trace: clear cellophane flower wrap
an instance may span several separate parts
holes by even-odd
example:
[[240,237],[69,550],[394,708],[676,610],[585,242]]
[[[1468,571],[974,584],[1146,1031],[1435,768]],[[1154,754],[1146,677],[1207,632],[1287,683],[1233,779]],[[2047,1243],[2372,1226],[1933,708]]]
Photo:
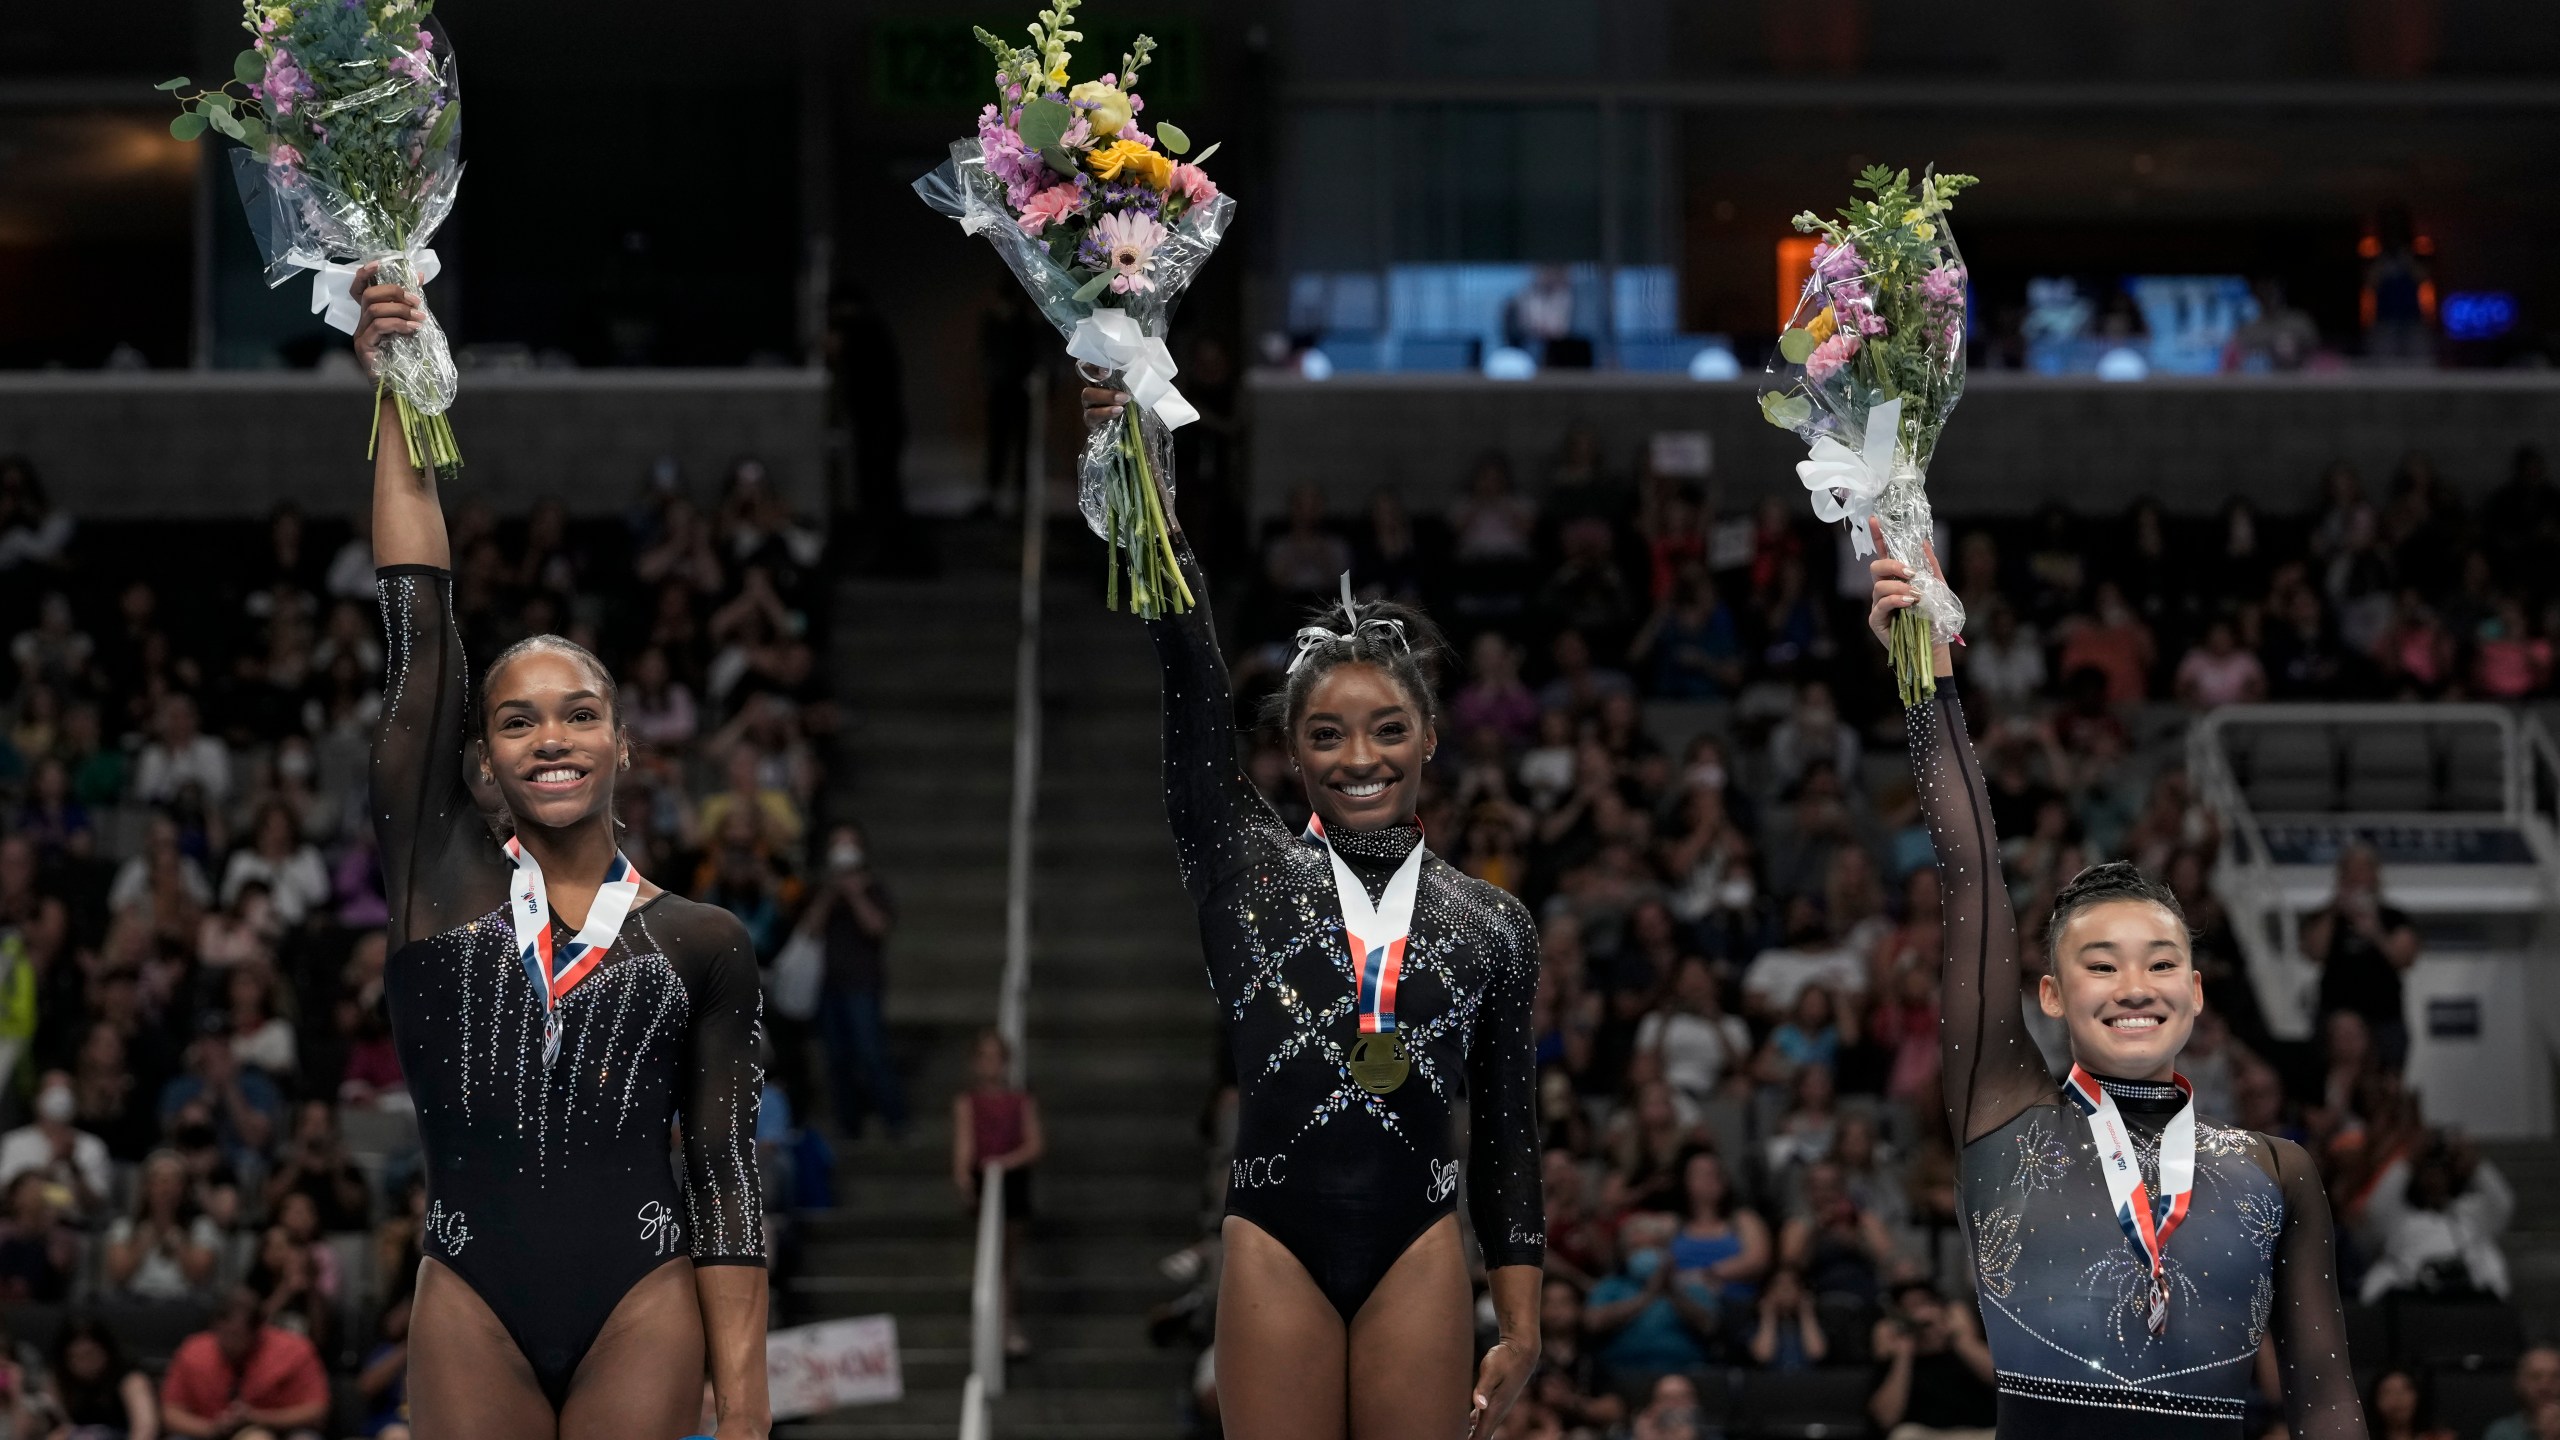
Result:
[[1934,565],[1930,549],[1933,521],[1924,481],[1938,438],[1964,389],[1968,277],[1946,214],[1955,194],[1973,182],[1969,175],[1925,176],[1915,191],[1908,174],[1871,166],[1858,183],[1871,197],[1851,203],[1835,221],[1799,214],[1797,229],[1820,234],[1808,282],[1766,371],[1760,401],[1765,419],[1806,439],[1811,453],[1797,469],[1819,519],[1850,524],[1857,555],[1872,555],[1869,522],[1881,531],[1885,552],[1909,568],[1918,603],[1895,614],[1887,642],[1905,705],[1934,693],[1933,647],[1958,641],[1965,621],[1964,606]]
[[1174,306],[1224,236],[1234,204],[1224,193],[1186,211],[1145,261],[1148,289],[1081,297],[1093,284],[1058,262],[1046,241],[1024,231],[1006,202],[1005,185],[988,172],[978,139],[953,142],[950,160],[914,183],[927,205],[990,242],[1042,314],[1064,336],[1087,376],[1133,395],[1120,422],[1090,432],[1079,463],[1079,506],[1089,526],[1113,552],[1106,599],[1117,609],[1124,577],[1131,611],[1147,618],[1188,609],[1195,601],[1174,560],[1167,533],[1174,492],[1171,431],[1194,416],[1171,383],[1176,369],[1164,345]]
[[452,211],[461,177],[458,76],[448,45],[427,28],[434,0],[251,0],[244,11],[254,47],[238,56],[232,82],[181,100],[197,135],[209,127],[243,143],[232,155],[235,178],[272,287],[314,271],[312,309],[341,330],[354,334],[362,317],[351,286],[363,265],[378,265],[376,280],[421,294],[422,328],[384,337],[377,351],[377,392],[397,396],[397,416],[412,459],[423,469],[450,471],[461,462],[447,414],[459,388],[447,335],[423,303],[422,287],[439,269],[428,242]]

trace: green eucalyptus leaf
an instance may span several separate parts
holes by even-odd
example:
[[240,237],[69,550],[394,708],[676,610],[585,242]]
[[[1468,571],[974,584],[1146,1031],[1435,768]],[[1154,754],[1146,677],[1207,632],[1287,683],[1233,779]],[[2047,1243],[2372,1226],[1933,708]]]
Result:
[[1760,405],[1765,420],[1779,428],[1793,430],[1811,420],[1812,407],[1808,399],[1802,395],[1771,392],[1760,396]]
[[253,49],[241,51],[235,58],[233,69],[233,79],[244,84],[255,84],[263,80],[266,68],[266,59]]
[[426,147],[431,150],[441,150],[449,143],[457,125],[461,102],[458,98],[449,101],[427,138]]
[[245,141],[246,137],[239,120],[228,111],[217,110],[210,113],[209,120],[212,128],[218,132],[235,140]]
[[202,137],[209,125],[208,117],[203,113],[189,111],[174,118],[170,124],[170,133],[179,141],[193,141]]
[[1073,299],[1079,302],[1091,302],[1109,285],[1114,273],[1107,269],[1096,274],[1082,285],[1075,293]]
[[191,83],[190,79],[184,75],[157,84],[153,88],[158,91],[169,92],[185,87]]
[[1211,142],[1209,148],[1191,157],[1191,163],[1195,165],[1205,165],[1209,163],[1209,157],[1218,153],[1218,146],[1226,144],[1224,140]]
[[1044,150],[1058,145],[1077,115],[1072,106],[1043,97],[1027,101],[1022,108],[1018,126],[1019,133],[1027,149]]
[[1153,133],[1169,153],[1176,155],[1186,155],[1192,142],[1185,131],[1170,122],[1158,122]]
[[1072,179],[1079,173],[1075,161],[1063,147],[1053,145],[1042,149],[1039,153],[1046,165],[1057,174]]
[[210,110],[221,113],[228,113],[234,108],[235,102],[228,94],[220,91],[209,91],[200,98],[200,103]]
[[1789,363],[1803,365],[1819,344],[1809,330],[1801,327],[1787,329],[1779,338],[1778,350]]
[[272,137],[261,120],[252,114],[238,117],[239,133],[235,138],[263,153],[268,149],[272,142]]

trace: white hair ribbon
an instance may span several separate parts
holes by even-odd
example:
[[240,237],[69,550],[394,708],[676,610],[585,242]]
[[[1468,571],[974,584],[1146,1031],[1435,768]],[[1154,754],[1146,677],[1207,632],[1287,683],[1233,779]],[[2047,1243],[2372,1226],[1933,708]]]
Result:
[[1320,624],[1304,626],[1296,634],[1297,652],[1287,668],[1293,675],[1313,650],[1334,642],[1355,643],[1362,631],[1375,631],[1392,637],[1399,647],[1410,653],[1410,643],[1401,621],[1387,617],[1360,618],[1352,589],[1350,573],[1344,572],[1340,578],[1340,603],[1347,629],[1337,633]]

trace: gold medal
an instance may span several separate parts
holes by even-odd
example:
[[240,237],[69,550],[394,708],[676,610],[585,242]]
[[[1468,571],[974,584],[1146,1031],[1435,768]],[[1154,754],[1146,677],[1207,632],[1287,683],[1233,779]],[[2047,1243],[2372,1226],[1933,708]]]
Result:
[[1404,1083],[1410,1072],[1410,1063],[1402,1051],[1400,1032],[1359,1034],[1347,1067],[1354,1081],[1370,1093],[1380,1095],[1391,1093]]

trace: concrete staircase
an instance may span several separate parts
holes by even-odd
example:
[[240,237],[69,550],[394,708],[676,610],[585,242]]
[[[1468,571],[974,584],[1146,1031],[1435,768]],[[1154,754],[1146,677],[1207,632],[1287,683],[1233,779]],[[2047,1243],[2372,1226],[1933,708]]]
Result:
[[2513,1302],[2521,1315],[2528,1340],[2541,1343],[2560,1341],[2560,1207],[2552,1203],[2560,1194],[2560,1140],[2481,1142],[2482,1156],[2495,1164],[2517,1196],[2516,1214],[2503,1240],[2511,1274]]
[[[1190,1357],[1149,1346],[1144,1316],[1173,1292],[1155,1261],[1198,1236],[1204,1153],[1195,1126],[1213,1075],[1213,1008],[1161,811],[1157,674],[1142,626],[1100,607],[1098,556],[1079,533],[1057,532],[1043,659],[1046,725],[1027,1065],[1046,1122],[1049,1153],[1035,1176],[1036,1221],[1021,1284],[1022,1319],[1035,1353],[1010,1367],[995,1434],[1061,1440],[1174,1440]],[[779,1426],[782,1440],[949,1440],[968,1367],[969,1279],[975,1230],[949,1185],[950,1097],[963,1085],[970,1037],[992,1021],[1002,963],[1017,563],[1010,527],[951,526],[942,533],[943,577],[929,582],[851,581],[840,588],[831,661],[847,724],[832,801],[864,826],[901,918],[890,952],[889,1020],[907,1080],[914,1132],[903,1148],[875,1139],[841,1147],[837,1210],[807,1221],[802,1267],[784,1297],[785,1323],[885,1312],[898,1318],[906,1399]]]

